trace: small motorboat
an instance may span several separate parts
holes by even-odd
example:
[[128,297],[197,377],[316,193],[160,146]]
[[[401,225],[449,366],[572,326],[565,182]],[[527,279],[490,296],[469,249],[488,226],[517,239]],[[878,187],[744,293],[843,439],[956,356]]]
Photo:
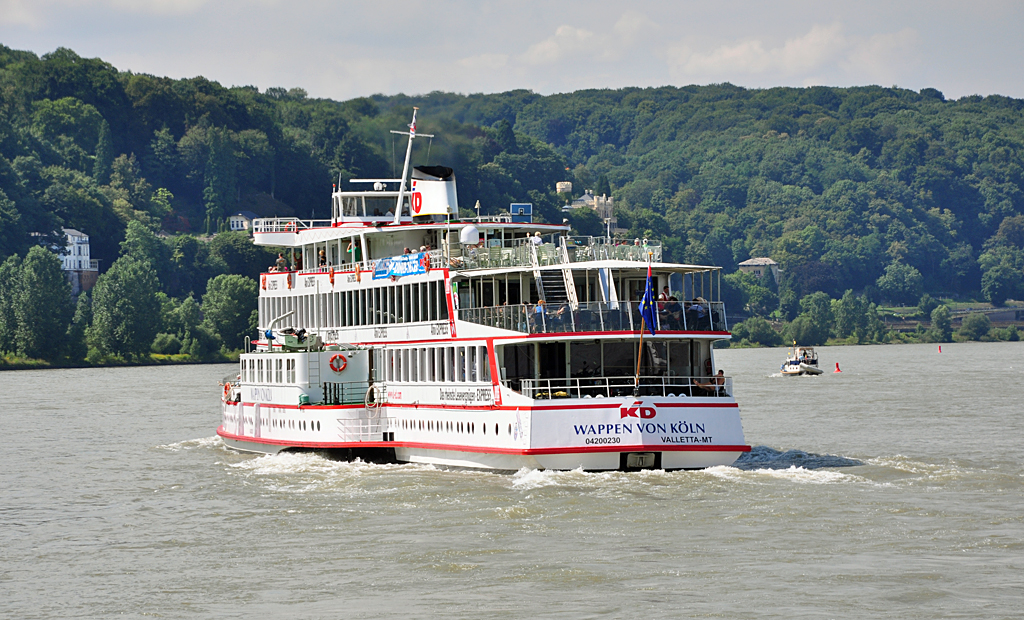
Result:
[[824,372],[818,367],[818,359],[813,347],[798,347],[794,341],[794,346],[790,349],[786,360],[782,365],[780,371],[782,375],[787,376],[814,375],[819,375]]

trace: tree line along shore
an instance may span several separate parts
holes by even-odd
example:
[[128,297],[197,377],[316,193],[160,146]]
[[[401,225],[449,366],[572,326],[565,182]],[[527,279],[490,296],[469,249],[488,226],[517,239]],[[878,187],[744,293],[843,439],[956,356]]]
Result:
[[[201,77],[179,80],[129,72],[63,48],[41,56],[0,46],[0,347],[7,364],[66,364],[227,359],[248,333],[257,274],[272,262],[244,236],[226,231],[228,215],[243,210],[262,216],[329,217],[331,187],[354,177],[396,177],[400,147],[388,130],[405,125],[411,105],[421,107],[420,130],[438,136],[415,145],[414,161],[446,164],[456,169],[464,216],[479,199],[482,215],[497,214],[512,202],[531,201],[539,221],[569,221],[576,235],[603,235],[609,225],[591,207],[562,208],[583,192],[612,197],[619,237],[661,239],[666,260],[724,266],[726,307],[747,319],[735,325],[735,343],[767,345],[780,341],[885,342],[953,338],[1012,339],[1012,325],[970,327],[986,317],[964,318],[968,326],[943,327],[945,311],[971,301],[997,308],[1024,296],[1024,100],[995,95],[948,100],[937,89],[912,90],[874,86],[746,89],[728,84],[584,91],[544,96],[527,91],[486,94],[375,95],[344,101],[313,98],[300,88],[227,87]],[[62,227],[88,233],[101,273],[95,289],[77,299],[64,293],[42,250],[63,247]],[[782,269],[777,282],[738,272],[739,263],[753,257],[772,257]],[[889,306],[919,307],[914,330],[891,325]],[[116,312],[112,298],[140,290],[136,310]],[[573,192],[557,194],[556,183],[572,181]]]

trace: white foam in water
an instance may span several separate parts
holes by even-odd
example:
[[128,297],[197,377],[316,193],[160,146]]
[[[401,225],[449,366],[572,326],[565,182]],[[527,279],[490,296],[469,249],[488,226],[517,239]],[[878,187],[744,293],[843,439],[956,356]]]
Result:
[[801,467],[791,466],[786,469],[772,469],[768,468],[743,470],[730,466],[715,466],[703,471],[708,474],[723,479],[740,482],[747,481],[755,481],[760,478],[773,478],[808,484],[825,484],[869,482],[861,477],[830,470],[820,469],[806,469]]
[[583,482],[587,474],[580,469],[576,469],[568,471],[544,470],[521,468],[512,477],[512,488],[527,490],[550,486],[558,486]]
[[175,451],[187,450],[201,448],[222,447],[220,436],[215,435],[207,437],[187,440],[170,444],[156,446],[157,448]]

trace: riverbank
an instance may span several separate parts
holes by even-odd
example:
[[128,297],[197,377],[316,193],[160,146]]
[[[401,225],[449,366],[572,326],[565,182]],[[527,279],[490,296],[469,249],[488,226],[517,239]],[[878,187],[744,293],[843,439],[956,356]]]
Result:
[[78,363],[62,363],[10,355],[0,356],[0,371],[11,370],[31,370],[54,369],[122,367],[176,365],[199,365],[237,363],[241,351],[233,351],[225,354],[221,353],[207,359],[197,360],[186,354],[175,354],[171,355],[153,354],[137,360],[127,360],[114,356],[105,356],[94,362],[83,360]]

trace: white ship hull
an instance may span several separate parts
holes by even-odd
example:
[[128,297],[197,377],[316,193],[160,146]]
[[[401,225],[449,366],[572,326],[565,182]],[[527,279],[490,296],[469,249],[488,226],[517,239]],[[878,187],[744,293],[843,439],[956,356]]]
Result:
[[272,454],[286,449],[351,450],[360,455],[404,462],[496,470],[517,470],[521,468],[607,470],[630,468],[632,464],[667,469],[696,469],[731,464],[750,447],[744,444],[738,407],[731,398],[713,397],[705,398],[645,398],[565,399],[520,407],[458,408],[419,406],[385,406],[369,410],[361,406],[294,406],[225,402],[219,434],[228,446],[243,451]]

